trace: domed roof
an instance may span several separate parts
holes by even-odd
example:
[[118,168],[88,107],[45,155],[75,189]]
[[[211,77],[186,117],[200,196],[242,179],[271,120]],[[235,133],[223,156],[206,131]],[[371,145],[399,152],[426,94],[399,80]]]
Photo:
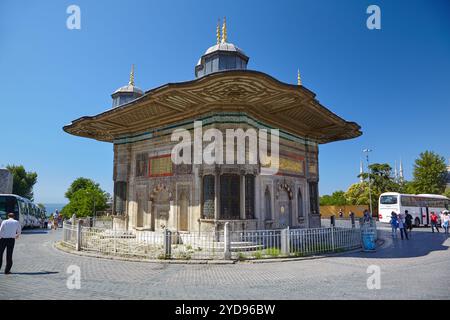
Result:
[[117,89],[112,95],[113,97],[117,95],[118,94],[133,94],[142,95],[145,93],[139,87],[135,86],[134,79],[134,65],[132,65],[132,69],[131,69],[129,82],[128,84]]
[[[238,53],[244,56],[246,56],[246,55],[243,50],[231,43],[223,42],[220,43],[215,45],[208,48],[205,52],[203,56],[204,56],[208,55],[217,51],[223,51],[233,53]],[[197,64],[198,65],[202,64],[201,63],[201,58],[200,58]]]
[[216,72],[228,70],[233,70],[246,69],[249,58],[244,52],[244,51],[233,44],[227,42],[227,35],[226,22],[224,18],[222,30],[222,35],[220,32],[220,20],[217,26],[217,43],[214,45],[208,48],[198,61],[195,67],[195,74],[196,78],[201,77]]
[[141,95],[143,95],[144,92],[138,87],[131,84],[130,84],[123,86],[117,89],[113,94],[113,95],[117,93],[137,93]]

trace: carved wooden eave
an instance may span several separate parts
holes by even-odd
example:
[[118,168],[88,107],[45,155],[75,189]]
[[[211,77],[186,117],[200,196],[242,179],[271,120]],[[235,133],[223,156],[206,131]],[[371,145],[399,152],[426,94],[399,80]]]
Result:
[[65,132],[75,135],[110,142],[117,138],[139,133],[188,119],[195,119],[207,114],[218,112],[245,112],[250,116],[272,127],[321,143],[354,138],[361,135],[360,126],[353,122],[347,122],[320,104],[315,98],[315,94],[306,88],[302,86],[283,83],[262,72],[246,70],[235,70],[214,73],[195,80],[178,83],[170,83],[148,91],[141,97],[127,104],[109,110],[94,116],[85,116],[73,121],[63,128]]

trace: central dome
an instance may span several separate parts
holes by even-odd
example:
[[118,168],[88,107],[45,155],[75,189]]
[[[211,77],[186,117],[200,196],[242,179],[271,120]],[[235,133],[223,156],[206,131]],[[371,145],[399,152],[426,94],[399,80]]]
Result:
[[217,44],[208,48],[201,58],[199,60],[195,68],[195,73],[196,79],[211,73],[228,70],[246,69],[249,58],[242,50],[233,44],[227,42],[226,27],[226,22],[224,21],[222,32],[222,38],[221,40],[219,25],[217,29]]

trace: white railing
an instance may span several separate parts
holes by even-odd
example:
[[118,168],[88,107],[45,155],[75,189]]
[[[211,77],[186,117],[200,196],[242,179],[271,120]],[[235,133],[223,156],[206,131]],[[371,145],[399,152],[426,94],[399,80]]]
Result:
[[64,222],[63,225],[63,242],[68,246],[74,249],[76,248],[77,238],[77,226],[69,223]]
[[174,259],[185,260],[226,259],[238,260],[249,259],[259,259],[281,257],[295,257],[340,252],[361,247],[361,230],[358,222],[358,227],[352,228],[331,227],[307,229],[260,230],[254,231],[230,231],[227,225],[222,232],[207,232],[179,233],[166,230],[162,232],[142,231],[124,231],[101,228],[87,227],[78,222],[76,226],[64,222],[63,231],[64,235],[63,242],[68,246],[77,250],[83,250],[101,253],[101,254],[152,259]]

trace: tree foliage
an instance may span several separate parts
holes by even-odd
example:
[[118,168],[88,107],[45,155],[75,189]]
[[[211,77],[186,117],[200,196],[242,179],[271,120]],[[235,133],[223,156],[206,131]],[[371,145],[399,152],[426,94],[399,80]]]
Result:
[[66,217],[70,217],[74,214],[78,217],[94,216],[94,205],[95,207],[95,211],[101,211],[106,209],[109,195],[105,191],[100,188],[99,184],[90,179],[80,177],[74,180],[64,195],[69,199],[69,203],[62,209],[61,213]]
[[445,196],[449,198],[450,198],[450,187],[446,188],[446,189],[444,193]]
[[369,190],[368,183],[366,182],[361,182],[359,183],[355,183],[350,186],[345,194],[346,199],[348,204],[355,205],[368,205],[369,203]]
[[445,192],[446,186],[447,169],[445,161],[445,158],[431,151],[425,151],[418,156],[420,157],[415,160],[412,185],[415,193],[419,194],[423,193],[436,194],[442,194]]
[[336,191],[331,195],[325,195],[321,197],[320,198],[320,205],[323,206],[343,206],[347,204],[347,202],[344,191],[338,190],[340,191]]
[[408,182],[404,181],[397,181],[392,174],[392,167],[386,163],[374,163],[369,166],[369,172],[361,174],[357,177],[363,177],[364,182],[362,182],[351,185],[345,194],[348,204],[359,205],[369,205],[370,201],[369,190],[369,176],[371,181],[370,186],[372,202],[372,207],[374,211],[377,211],[378,205],[378,200],[380,195],[385,192],[404,192],[408,187]]
[[33,201],[33,188],[37,181],[38,176],[36,172],[27,172],[23,165],[9,165],[6,167],[8,171],[12,173],[13,177],[13,194],[15,194],[29,199]]

